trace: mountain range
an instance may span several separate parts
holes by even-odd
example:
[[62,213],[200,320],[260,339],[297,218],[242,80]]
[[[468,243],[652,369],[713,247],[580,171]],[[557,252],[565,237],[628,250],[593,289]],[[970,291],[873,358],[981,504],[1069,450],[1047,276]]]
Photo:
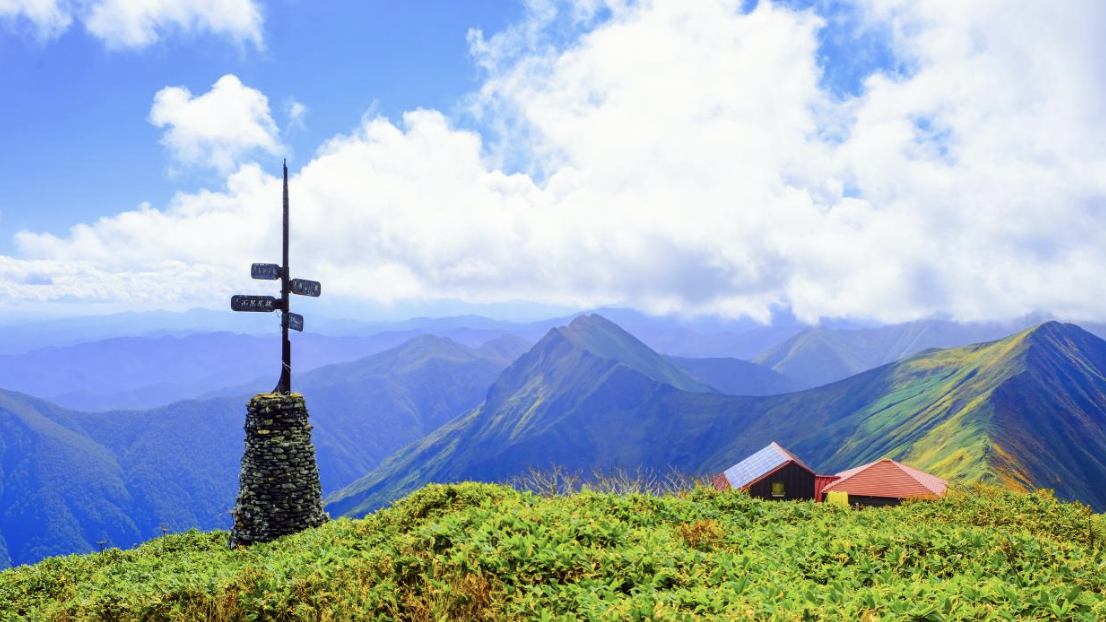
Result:
[[[1106,495],[1098,484],[1106,477],[1105,390],[1106,343],[1076,326],[1049,322],[985,343],[919,352],[822,386],[795,392],[803,383],[774,369],[733,357],[694,358],[663,355],[615,323],[593,313],[544,330],[535,343],[491,325],[457,326],[461,319],[415,322],[417,327],[362,336],[340,344],[315,335],[325,356],[357,356],[356,347],[387,349],[359,359],[296,372],[293,386],[307,395],[324,492],[332,515],[365,513],[427,482],[469,479],[499,481],[528,468],[560,465],[584,471],[622,467],[712,474],[776,439],[824,473],[887,456],[956,480],[996,482],[1017,490],[1044,486],[1103,510]],[[240,366],[258,377],[235,371],[213,380],[204,399],[181,401],[147,410],[81,412],[21,393],[0,390],[0,564],[33,562],[47,555],[94,550],[101,541],[124,547],[168,530],[226,527],[236,491],[245,402],[251,394],[272,389],[271,369]],[[862,367],[945,336],[955,342],[973,335],[917,325],[892,339],[852,327],[818,329],[818,338],[793,339],[782,359],[761,359],[787,371],[812,352],[849,351],[856,357],[834,355]],[[42,350],[4,373],[50,391],[54,380],[74,373],[83,347],[88,376],[74,376],[69,385],[113,385],[111,363],[95,359],[95,349],[134,345],[124,337],[119,343],[75,344],[55,350],[75,356],[52,359]],[[203,358],[114,369],[137,383],[148,383],[165,373],[201,383],[236,364],[210,352]],[[219,353],[262,337],[190,334],[142,338],[136,359],[154,342],[185,359],[212,338]],[[309,337],[294,350],[305,365],[312,361]],[[740,328],[705,325],[695,329],[716,336]],[[469,343],[427,334],[441,330]],[[679,326],[651,333],[679,335]]]
[[884,326],[844,329],[813,327],[805,329],[785,341],[778,343],[751,357],[752,361],[786,375],[802,389],[825,385],[932,348],[948,348],[996,340],[1040,323],[1028,317],[1022,321],[1001,323],[958,323],[940,320],[924,320]]
[[[280,346],[270,318],[196,310],[178,314],[154,312],[35,322],[0,327],[0,388],[37,396],[71,409],[90,411],[156,408],[176,401],[225,394],[225,389],[270,376]],[[605,309],[602,313],[655,351],[681,359],[676,365],[693,365],[699,373],[710,373],[722,393],[767,394],[820,386],[933,347],[954,347],[998,338],[1029,327],[1029,321],[963,324],[934,320],[876,327],[841,325],[807,328],[795,323],[761,327],[747,321],[691,320],[649,316],[629,309]],[[537,342],[548,330],[570,323],[576,316],[520,323],[475,316],[416,318],[395,323],[313,318],[309,333],[294,336],[293,354],[300,372],[333,363],[352,361],[392,347],[420,334],[436,334],[473,347],[506,334]],[[786,382],[764,376],[753,386],[727,384],[735,373],[744,378],[757,373],[757,368],[735,369],[734,359],[751,360],[788,378]],[[702,359],[731,359],[707,362]]]
[[[0,390],[0,566],[33,562],[46,556],[96,550],[100,541],[125,547],[158,535],[162,526],[170,530],[227,528],[237,489],[239,464],[243,449],[244,403],[254,391],[240,388],[223,397],[179,402],[153,410],[92,413],[74,411],[22,394]],[[428,433],[453,416],[480,403],[489,384],[530,344],[515,337],[503,337],[473,349],[442,337],[424,335],[408,340],[403,345],[354,362],[327,366],[296,376],[296,389],[306,393],[324,492],[337,489],[378,465],[384,457]]]
[[1100,484],[1106,477],[1106,342],[1074,325],[1049,322],[998,341],[919,354],[828,385],[796,393],[763,397],[725,395],[708,390],[656,363],[648,347],[600,316],[589,316],[552,331],[502,373],[479,406],[387,459],[380,467],[326,499],[332,514],[361,514],[381,506],[426,483],[465,480],[497,481],[531,467],[559,465],[574,469],[629,467],[674,468],[697,474],[716,473],[776,439],[828,474],[886,456],[955,480],[1000,482],[1012,488],[1049,487],[1065,498],[1076,498],[1101,510],[1106,507],[1106,490]]
[[[76,410],[95,411],[157,408],[177,401],[225,394],[227,389],[249,383],[260,377],[267,378],[256,389],[270,391],[275,367],[279,367],[280,343],[278,334],[267,336],[215,332],[174,336],[117,337],[65,346],[52,346],[18,354],[0,355],[0,388],[30,394]],[[425,333],[420,328],[400,331],[387,331],[366,336],[297,335],[293,349],[297,371],[305,372],[330,364],[354,361],[394,347]],[[440,331],[440,336],[475,347],[504,333],[454,327]]]

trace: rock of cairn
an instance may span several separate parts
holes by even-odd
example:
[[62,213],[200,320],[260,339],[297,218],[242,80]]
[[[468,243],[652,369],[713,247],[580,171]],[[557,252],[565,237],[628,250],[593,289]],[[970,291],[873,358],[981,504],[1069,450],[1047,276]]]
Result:
[[234,512],[234,522],[229,541],[230,548],[268,541],[325,523],[329,519],[323,509],[320,480],[305,402],[302,395],[273,393],[255,395],[247,405],[245,452],[241,462],[240,487]]

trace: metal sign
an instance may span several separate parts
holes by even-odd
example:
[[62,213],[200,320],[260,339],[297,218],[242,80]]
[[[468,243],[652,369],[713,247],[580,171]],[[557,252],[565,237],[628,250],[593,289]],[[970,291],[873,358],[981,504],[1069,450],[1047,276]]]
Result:
[[271,312],[279,309],[279,299],[270,296],[250,295],[236,295],[231,297],[231,306],[232,310],[240,312]]
[[282,275],[281,267],[276,264],[253,263],[251,267],[251,278],[261,280],[280,280]]
[[288,172],[286,162],[283,168],[284,179],[283,194],[283,265],[256,263],[251,265],[251,277],[260,280],[279,280],[281,284],[281,297],[275,298],[270,296],[240,295],[232,296],[231,303],[233,311],[252,312],[269,312],[278,310],[282,311],[282,366],[281,375],[274,392],[288,394],[291,390],[291,345],[287,335],[289,330],[302,332],[304,324],[303,316],[290,311],[290,294],[318,297],[321,293],[321,283],[314,281],[290,278],[289,259],[289,213]]
[[303,279],[292,279],[291,284],[291,292],[294,294],[312,297],[319,297],[321,293],[321,285],[319,282]]
[[304,321],[303,316],[295,313],[289,313],[285,315],[288,324],[288,328],[295,331],[301,332],[303,331]]

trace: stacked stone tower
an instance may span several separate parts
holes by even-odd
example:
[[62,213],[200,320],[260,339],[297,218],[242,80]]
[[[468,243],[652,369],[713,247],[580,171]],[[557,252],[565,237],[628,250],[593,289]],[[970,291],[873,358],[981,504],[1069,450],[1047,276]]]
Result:
[[270,541],[278,537],[321,525],[329,519],[323,509],[319,473],[304,398],[299,394],[272,393],[255,395],[247,405],[245,451],[241,464],[239,491],[234,512],[234,522],[229,541],[231,547]]

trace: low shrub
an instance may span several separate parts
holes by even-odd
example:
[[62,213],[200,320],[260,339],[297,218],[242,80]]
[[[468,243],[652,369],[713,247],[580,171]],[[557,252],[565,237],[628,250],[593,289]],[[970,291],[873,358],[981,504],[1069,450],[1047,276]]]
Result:
[[667,495],[606,493],[586,488],[575,493],[546,496],[496,484],[429,485],[393,506],[360,520],[337,519],[322,527],[247,549],[226,550],[226,533],[189,533],[166,536],[131,550],[55,558],[0,573],[0,620],[62,621],[437,620],[1106,620],[1106,550],[1102,539],[1103,518],[1076,504],[1061,503],[1046,493],[1024,495],[985,487],[956,490],[944,500],[860,511],[807,502],[769,502],[701,487]]

